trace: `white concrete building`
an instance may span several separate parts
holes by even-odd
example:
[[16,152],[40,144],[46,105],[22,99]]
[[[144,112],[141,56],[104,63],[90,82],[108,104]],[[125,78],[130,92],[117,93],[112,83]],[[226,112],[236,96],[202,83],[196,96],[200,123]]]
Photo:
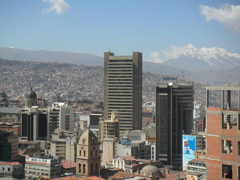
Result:
[[73,131],[74,127],[74,110],[71,106],[64,102],[56,102],[52,104],[52,107],[49,107],[49,125],[50,137],[54,130],[58,128],[61,129],[71,131]]
[[49,179],[56,178],[61,176],[62,167],[61,162],[57,157],[50,156],[46,156],[46,157],[37,158],[33,157],[28,157],[30,158],[26,159],[25,168],[25,179],[28,180],[34,178],[40,178]]
[[0,177],[11,176],[14,178],[21,178],[23,174],[22,175],[23,171],[23,165],[18,162],[1,162],[0,160]]

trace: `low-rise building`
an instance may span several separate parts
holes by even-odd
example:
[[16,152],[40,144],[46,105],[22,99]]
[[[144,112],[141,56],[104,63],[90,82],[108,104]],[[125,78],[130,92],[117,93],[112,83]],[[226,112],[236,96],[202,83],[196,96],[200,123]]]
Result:
[[202,160],[199,160],[195,159],[190,161],[189,161],[187,165],[187,179],[189,180],[193,179],[197,180],[202,179],[200,180],[206,179],[206,162]]
[[39,158],[37,157],[30,157],[26,159],[25,166],[25,179],[39,178],[50,179],[60,177],[62,172],[62,165],[60,159],[56,157],[50,156],[44,156]]
[[76,163],[69,160],[62,160],[61,163],[62,161],[63,171],[61,172],[71,174],[75,174],[76,172]]
[[23,165],[18,162],[4,162],[0,161],[0,177],[12,176],[14,178],[21,178],[23,175]]
[[116,144],[116,155],[119,156],[134,156],[135,158],[148,159],[150,160],[151,158],[151,144],[146,143],[146,141],[133,141],[125,140],[120,143],[121,144]]

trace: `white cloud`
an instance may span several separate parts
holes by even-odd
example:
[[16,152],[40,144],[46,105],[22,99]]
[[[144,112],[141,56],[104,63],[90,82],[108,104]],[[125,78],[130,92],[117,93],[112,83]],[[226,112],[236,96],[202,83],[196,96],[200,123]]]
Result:
[[70,7],[64,0],[43,0],[43,2],[50,3],[51,5],[51,7],[50,8],[44,9],[45,14],[46,13],[50,13],[54,11],[58,14],[62,15],[67,13]]
[[160,53],[155,51],[151,51],[153,52],[150,52],[150,57],[151,59],[147,61],[158,63],[162,63],[164,60],[160,57]]
[[207,6],[201,5],[200,7],[200,11],[203,16],[205,16],[207,22],[208,21],[215,20],[222,24],[222,25],[235,32],[240,34],[240,5],[233,5],[225,4],[220,7],[222,8],[215,8]]
[[158,63],[163,63],[165,61],[169,59],[174,59],[185,53],[186,53],[186,51],[190,49],[194,49],[195,48],[192,44],[188,44],[182,47],[180,47],[174,46],[170,47],[170,49],[164,51],[160,53],[161,52],[152,51],[150,54],[150,59],[146,61],[148,61]]

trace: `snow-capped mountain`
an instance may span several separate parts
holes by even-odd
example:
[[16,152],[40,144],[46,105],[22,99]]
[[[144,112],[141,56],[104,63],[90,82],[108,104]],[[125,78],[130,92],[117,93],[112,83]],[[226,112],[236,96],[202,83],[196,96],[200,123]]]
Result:
[[231,53],[224,49],[216,47],[209,48],[205,48],[197,49],[197,48],[193,46],[189,48],[182,54],[175,59],[170,59],[164,62],[163,63],[163,64],[188,70],[193,71],[214,70],[224,69],[228,69],[233,68],[237,66],[240,66],[240,54],[235,53]]

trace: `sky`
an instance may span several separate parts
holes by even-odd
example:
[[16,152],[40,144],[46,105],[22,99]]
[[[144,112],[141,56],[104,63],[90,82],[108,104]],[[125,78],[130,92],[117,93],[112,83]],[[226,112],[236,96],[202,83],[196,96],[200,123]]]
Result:
[[240,54],[240,0],[134,0],[0,0],[0,47],[11,47],[29,50],[41,50],[60,51],[84,53],[102,56],[105,51],[112,51],[117,55],[129,55],[134,51],[142,52],[144,60],[155,62],[162,62],[168,59],[174,58],[187,49],[192,47],[201,48],[208,48],[217,47],[222,48],[231,53],[236,53]]

